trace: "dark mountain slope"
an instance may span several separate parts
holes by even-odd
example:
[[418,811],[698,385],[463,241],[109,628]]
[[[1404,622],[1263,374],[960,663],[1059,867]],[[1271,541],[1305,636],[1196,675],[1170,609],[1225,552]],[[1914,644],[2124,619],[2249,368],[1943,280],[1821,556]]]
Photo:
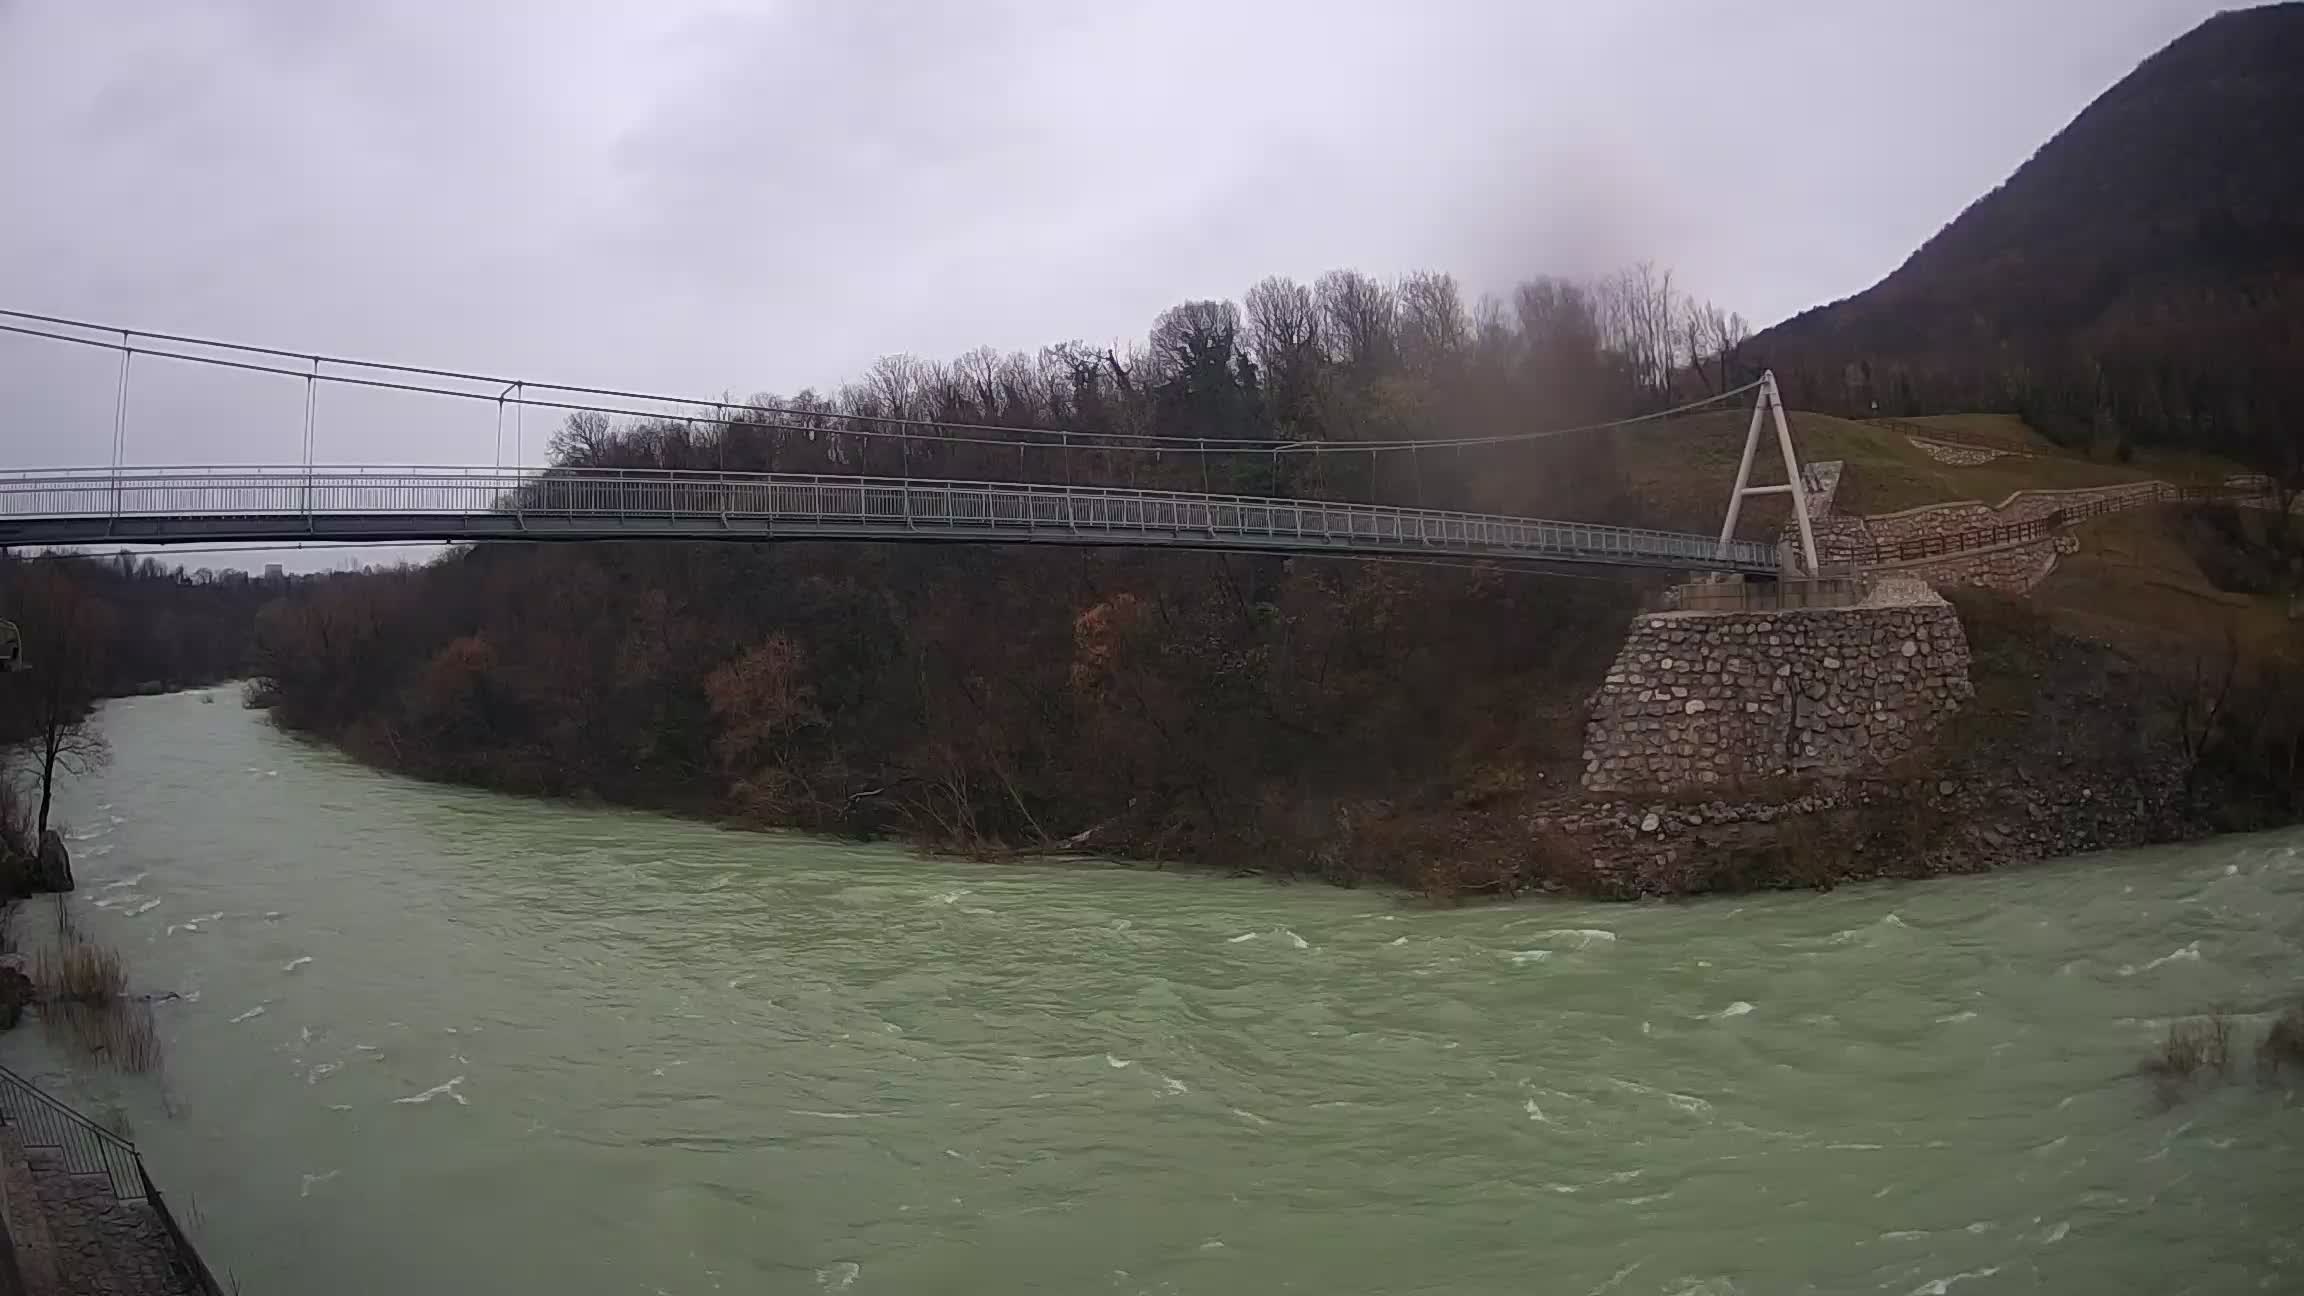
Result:
[[2000,187],[1980,199],[1881,283],[1857,296],[1807,312],[1755,338],[1749,354],[1780,369],[1794,400],[1844,412],[1913,413],[1961,407],[2022,408],[2059,436],[2179,441],[2244,452],[2301,410],[2296,372],[2304,360],[2304,4],[2288,3],[2217,15],[2156,54],[2093,103]]

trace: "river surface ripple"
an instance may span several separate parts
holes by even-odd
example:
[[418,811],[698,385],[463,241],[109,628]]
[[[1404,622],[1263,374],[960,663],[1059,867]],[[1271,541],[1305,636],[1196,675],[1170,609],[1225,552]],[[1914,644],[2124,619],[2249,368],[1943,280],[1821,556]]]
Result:
[[2248,1074],[2163,1112],[2133,1069],[2174,1017],[2227,1005],[2250,1046],[2270,1013],[2304,991],[2304,833],[2114,854],[1990,877],[1677,904],[1525,903],[1442,913],[1371,893],[1099,866],[991,866],[433,786],[380,774],[280,734],[223,690],[115,702],[102,716],[117,759],[61,797],[77,858],[81,928],[127,953],[138,989],[184,995],[157,1008],[168,1051],[164,1084],[84,1072],[27,1029],[0,1039],[0,1056],[88,1104],[117,1106],[215,1262],[253,1293],[1145,1292],[1150,1293],[2139,1293],[2304,1290],[2304,1101]]

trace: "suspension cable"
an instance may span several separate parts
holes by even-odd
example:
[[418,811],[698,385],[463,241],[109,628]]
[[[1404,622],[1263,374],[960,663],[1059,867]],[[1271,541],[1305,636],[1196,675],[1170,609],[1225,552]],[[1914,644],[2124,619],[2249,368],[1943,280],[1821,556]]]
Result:
[[[837,412],[764,404],[742,406],[748,416],[728,417],[723,402],[601,388],[514,380],[488,375],[290,351],[180,335],[143,332],[0,308],[0,316],[120,334],[120,342],[0,322],[0,332],[237,370],[305,377],[307,371],[218,356],[132,345],[131,337],[410,376],[502,385],[518,393],[509,400],[523,415],[528,406],[565,412],[591,412],[639,419],[680,417],[657,411],[531,396],[528,390],[715,409],[718,416],[693,420],[722,429],[747,426],[825,435],[912,439],[920,435],[888,428],[914,428],[932,431],[944,442],[1064,451],[1084,440],[1107,452],[1205,454],[1316,454],[1326,450],[1402,453],[1424,448],[1465,448],[1524,443],[1661,421],[1723,404],[1761,386],[1757,381],[1647,415],[1531,432],[1423,440],[1278,442],[1248,438],[1215,438],[935,420]],[[459,399],[502,401],[506,398],[432,384],[339,374],[319,374],[317,381]],[[998,433],[999,437],[952,437],[950,431]],[[1057,438],[1052,441],[1019,440],[1028,437]],[[524,426],[515,429],[524,443]]]

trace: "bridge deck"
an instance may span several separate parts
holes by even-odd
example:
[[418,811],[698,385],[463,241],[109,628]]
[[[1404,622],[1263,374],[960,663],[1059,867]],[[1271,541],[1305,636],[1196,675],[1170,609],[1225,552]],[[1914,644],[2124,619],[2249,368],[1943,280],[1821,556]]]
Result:
[[1437,555],[1533,562],[1768,572],[1777,568],[1774,546],[1737,540],[1722,554],[1717,538],[1687,533],[1365,504],[1058,485],[776,474],[715,474],[672,471],[181,467],[41,471],[0,475],[0,545],[304,541],[405,542],[447,540],[845,540],[1114,545],[1370,555]]

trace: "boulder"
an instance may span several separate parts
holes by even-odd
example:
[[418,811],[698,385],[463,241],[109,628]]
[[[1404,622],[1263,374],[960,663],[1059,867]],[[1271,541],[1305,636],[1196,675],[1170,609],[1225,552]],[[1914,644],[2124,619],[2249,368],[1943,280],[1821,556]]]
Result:
[[37,893],[37,863],[34,857],[17,853],[12,850],[0,850],[0,900],[20,899]]
[[60,834],[55,829],[48,829],[41,834],[35,868],[35,885],[38,890],[46,892],[69,892],[75,888],[68,851]]

